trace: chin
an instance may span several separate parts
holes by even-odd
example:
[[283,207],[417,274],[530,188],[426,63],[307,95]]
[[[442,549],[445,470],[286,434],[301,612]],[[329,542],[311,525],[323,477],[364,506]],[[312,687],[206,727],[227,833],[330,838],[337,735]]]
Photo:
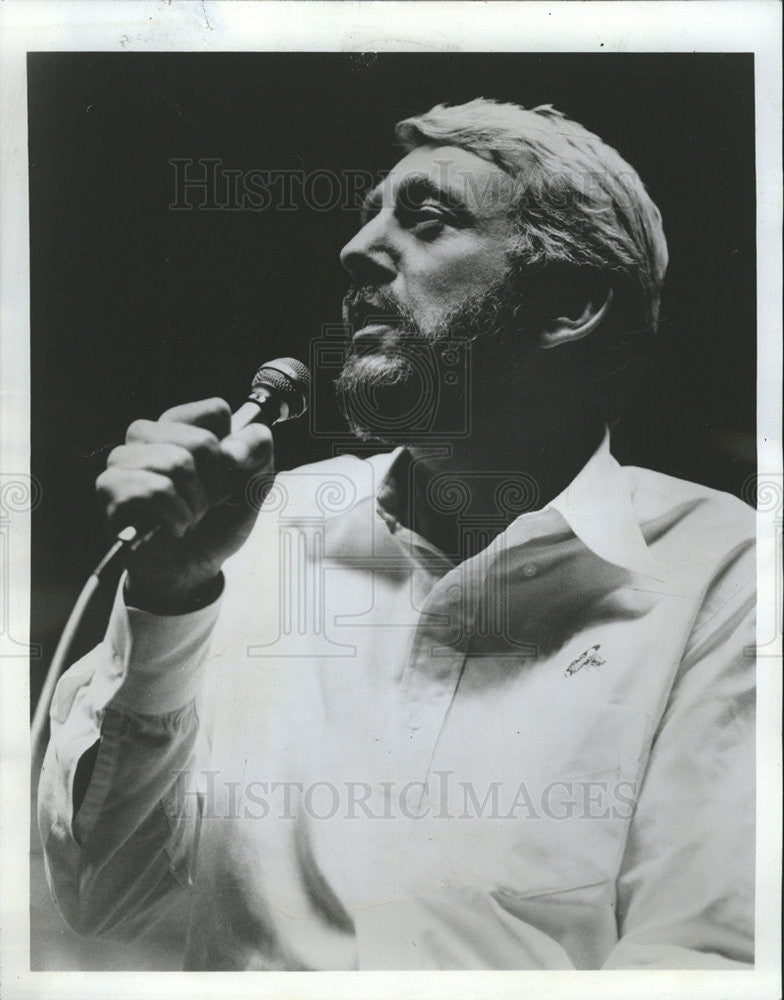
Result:
[[422,375],[410,358],[402,354],[378,351],[349,356],[335,384],[341,408],[352,432],[363,441],[377,441],[381,443],[395,445],[403,443],[421,427],[423,401],[427,402],[428,393]]

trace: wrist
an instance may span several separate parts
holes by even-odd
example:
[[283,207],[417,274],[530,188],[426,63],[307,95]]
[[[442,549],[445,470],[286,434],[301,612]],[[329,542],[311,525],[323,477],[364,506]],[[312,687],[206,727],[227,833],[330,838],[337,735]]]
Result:
[[149,584],[143,584],[133,579],[129,573],[125,583],[124,596],[126,606],[134,607],[152,614],[163,616],[174,616],[187,614],[196,611],[213,603],[221,596],[224,586],[224,576],[220,570],[217,574],[205,580],[172,588]]

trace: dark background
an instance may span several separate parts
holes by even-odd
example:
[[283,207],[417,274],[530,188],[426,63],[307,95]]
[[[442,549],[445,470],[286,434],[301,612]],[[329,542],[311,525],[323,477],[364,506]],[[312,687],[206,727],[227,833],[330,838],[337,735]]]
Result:
[[[746,55],[306,54],[32,53],[28,63],[29,113],[32,382],[32,471],[42,485],[42,501],[34,512],[32,641],[42,644],[45,656],[33,666],[33,695],[75,592],[106,545],[93,500],[93,480],[135,416],[153,417],[177,402],[217,395],[239,402],[258,364],[277,355],[307,356],[324,323],[337,322],[347,281],[336,254],[357,226],[356,210],[338,207],[314,212],[295,190],[292,211],[170,211],[176,196],[174,158],[219,158],[228,169],[382,171],[398,157],[392,139],[393,123],[440,101],[459,102],[480,95],[533,105],[550,102],[600,135],[636,167],[662,211],[670,252],[661,334],[646,384],[614,434],[614,452],[622,462],[643,465],[739,494],[754,462],[755,380],[755,250],[753,61]],[[284,468],[331,455],[333,440],[313,435],[307,420],[279,427],[278,463]],[[329,403],[329,372],[320,379],[320,426],[335,426]]]
[[[32,471],[42,486],[42,501],[33,514],[33,588],[31,640],[43,649],[31,670],[33,704],[60,629],[79,588],[106,546],[93,498],[93,480],[132,418],[153,417],[177,402],[214,395],[239,402],[257,365],[280,354],[306,357],[324,323],[337,322],[346,282],[336,254],[357,226],[357,211],[338,207],[319,213],[299,202],[291,211],[171,211],[176,192],[171,158],[217,158],[229,169],[367,171],[378,174],[398,158],[392,139],[395,122],[440,102],[460,102],[482,95],[532,106],[549,102],[600,135],[637,169],[662,212],[671,255],[661,331],[647,382],[614,435],[613,450],[621,462],[642,465],[739,494],[754,468],[756,357],[753,60],[751,55],[305,54],[32,53],[28,56],[32,378]],[[279,466],[284,468],[331,455],[335,440],[314,436],[306,419],[277,429]],[[86,627],[81,647],[94,642],[104,627],[100,612]],[[329,402],[322,402],[321,426],[334,424]],[[322,401],[330,377],[316,371]]]

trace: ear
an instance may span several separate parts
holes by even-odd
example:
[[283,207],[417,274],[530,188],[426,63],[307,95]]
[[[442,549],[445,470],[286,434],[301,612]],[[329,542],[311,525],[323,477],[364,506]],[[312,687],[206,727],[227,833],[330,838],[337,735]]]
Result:
[[597,302],[590,300],[586,303],[581,315],[575,318],[561,316],[546,321],[540,334],[540,346],[548,349],[583,339],[597,329],[604,319],[608,312],[613,298],[613,290],[610,286],[603,300]]

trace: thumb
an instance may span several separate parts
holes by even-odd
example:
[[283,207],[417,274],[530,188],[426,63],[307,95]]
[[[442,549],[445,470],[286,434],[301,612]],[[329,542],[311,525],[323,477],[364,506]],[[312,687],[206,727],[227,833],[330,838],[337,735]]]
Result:
[[263,424],[258,423],[249,425],[223,439],[220,443],[220,448],[230,473],[246,476],[261,472],[272,471],[274,463],[274,448],[271,430]]

